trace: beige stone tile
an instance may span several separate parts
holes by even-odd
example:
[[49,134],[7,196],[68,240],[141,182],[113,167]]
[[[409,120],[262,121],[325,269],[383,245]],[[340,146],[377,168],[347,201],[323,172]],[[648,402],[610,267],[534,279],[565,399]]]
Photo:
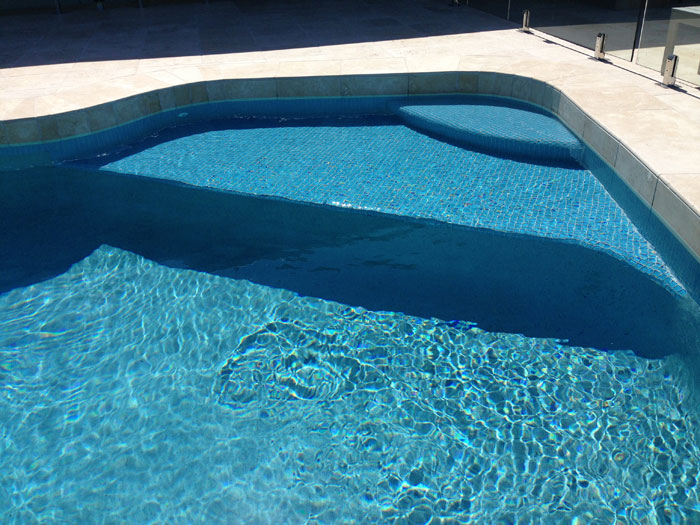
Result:
[[78,72],[88,77],[91,73],[99,73],[106,72],[116,76],[121,76],[124,74],[136,74],[137,72],[140,59],[130,59],[126,60],[96,61],[75,62],[70,69],[71,72]]
[[276,90],[279,97],[323,96],[341,96],[340,79],[341,61],[325,62],[280,62]]
[[503,55],[462,55],[457,68],[461,71],[475,71],[479,72],[494,71],[501,71],[507,69],[510,61],[511,57]]
[[59,94],[61,99],[65,100],[70,106],[70,110],[80,107],[91,107],[110,102],[132,95],[132,90],[125,88],[121,88],[114,86],[110,86],[106,89],[97,89],[87,88],[78,90],[62,92]]
[[35,97],[28,98],[20,98],[12,100],[4,100],[3,104],[0,108],[0,117],[4,120],[31,118],[37,114],[35,104]]
[[209,66],[214,75],[219,79],[248,78],[273,78],[277,76],[279,69],[279,61],[255,61],[253,62],[247,62],[227,63]]
[[282,62],[293,61],[291,62],[318,61],[324,61],[328,60],[328,56],[324,52],[322,48],[316,47],[307,47],[303,48],[294,48],[278,50],[273,52],[269,52],[265,57],[267,59],[274,59]]
[[461,58],[458,54],[434,56],[432,55],[426,56],[410,56],[405,58],[406,65],[409,72],[426,72],[449,71],[458,71],[459,69]]
[[59,132],[57,119],[55,115],[48,115],[43,117],[37,118],[37,122],[39,127],[41,141],[47,141],[56,140],[62,137]]
[[666,93],[658,95],[653,95],[657,101],[661,102],[664,108],[668,108],[681,113],[686,118],[693,121],[700,128],[700,90],[698,90],[697,97],[689,96],[684,93]]
[[304,76],[302,77],[280,77],[276,79],[277,93],[279,97],[330,96],[342,96],[340,76]]
[[118,100],[113,103],[113,108],[117,124],[123,124],[142,117],[141,107],[138,95],[135,95],[130,97]]
[[568,79],[581,74],[580,69],[577,65],[569,63],[534,60],[529,58],[521,60],[512,60],[502,66],[501,70],[510,73],[549,82],[552,83],[561,79]]
[[631,189],[650,207],[651,207],[658,180],[658,177],[648,168],[632,153],[621,144],[618,149],[615,165],[614,166],[615,170]]
[[230,92],[232,98],[237,99],[260,98],[275,98],[277,95],[277,81],[273,78],[251,78],[249,79],[236,79],[231,82]]
[[335,75],[341,75],[342,61],[289,61],[287,62],[280,62],[278,72],[278,77],[324,76]]
[[276,98],[276,83],[275,79],[267,78],[262,79],[228,79],[208,82],[206,86],[209,100],[213,101],[258,98]]
[[124,65],[120,64],[118,65],[111,62],[99,63],[81,63],[67,73],[63,85],[66,87],[78,88],[87,84],[98,82],[106,81],[110,79],[133,75],[137,73],[137,62],[135,61]]
[[552,84],[563,89],[572,89],[583,88],[595,92],[600,92],[610,90],[622,89],[627,90],[640,91],[639,85],[634,78],[630,78],[628,74],[621,74],[620,70],[611,67],[603,71],[596,70],[592,70],[585,64],[577,68],[575,64],[568,64],[569,74],[557,74],[551,81]]
[[561,87],[568,97],[590,115],[601,122],[611,114],[624,112],[629,114],[630,118],[634,118],[635,113],[641,111],[653,111],[661,109],[654,97],[643,92],[630,89],[617,88],[613,89],[605,88],[594,90],[589,87],[579,87],[572,88]]
[[669,188],[667,184],[660,180],[657,186],[652,209],[662,220],[684,243],[695,255],[700,260],[700,219],[695,211],[682,199],[673,191]]
[[700,165],[697,173],[663,173],[659,175],[660,180],[662,181],[677,194],[681,195],[686,204],[700,217]]
[[479,77],[480,73],[476,72],[468,71],[458,71],[458,91],[462,93],[473,94],[478,93],[479,81]]
[[172,72],[167,70],[162,70],[158,71],[151,71],[145,75],[166,85],[170,85],[170,86],[183,84],[187,82],[180,77],[176,75]]
[[41,138],[39,127],[36,118],[24,118],[22,119],[8,120],[3,122],[4,134],[5,139],[8,144],[14,144],[38,142]]
[[548,84],[546,84],[543,89],[542,104],[543,107],[556,114],[558,114],[560,101],[561,97],[561,92],[556,88]]
[[86,116],[89,127],[91,131],[98,131],[112,127],[116,125],[117,121],[113,103],[109,102],[109,103],[102,104],[88,108],[86,111]]
[[80,109],[85,107],[88,103],[86,100],[72,100],[60,95],[44,95],[46,96],[35,97],[34,101],[35,109],[37,115],[52,115]]
[[201,57],[202,65],[213,65],[230,63],[243,62],[264,61],[270,59],[275,59],[275,52],[263,51],[254,51],[250,52],[246,52],[222,54],[204,55]]
[[533,103],[538,105],[542,105],[543,98],[546,85],[543,81],[532,78],[515,74],[512,87],[511,96],[517,99]]
[[206,84],[207,83],[201,82],[197,83],[191,84],[186,85],[189,89],[189,96],[191,104],[203,103],[208,101],[208,94]]
[[586,121],[590,119],[584,112],[565,95],[561,95],[556,113],[563,122],[576,134],[581,138],[583,135]]
[[697,146],[700,142],[700,129],[681,115],[671,110],[653,110],[628,113],[608,113],[604,120],[606,128],[640,157],[655,173],[691,173],[696,171],[700,165],[700,150]]
[[142,115],[148,115],[161,112],[160,99],[158,91],[149,91],[138,96],[140,104]]
[[349,44],[320,47],[317,57],[329,60],[368,60],[366,61],[398,58],[403,58],[402,50],[400,46],[388,47],[379,43],[356,43]]
[[119,87],[131,90],[135,94],[163,88],[168,86],[168,84],[144,74],[138,74],[129,76],[110,79],[109,84],[115,87]]
[[188,85],[180,85],[162,89],[157,91],[159,97],[161,108],[164,110],[185,106],[190,104],[190,91]]
[[448,71],[444,72],[413,72],[409,74],[409,81],[408,86],[409,94],[453,93],[459,92],[461,87],[461,79],[460,72],[454,71]]
[[[200,79],[201,82],[211,82],[231,77],[221,74],[217,66],[209,65],[199,67]],[[184,80],[180,79],[180,82],[186,83]]]
[[657,137],[652,140],[630,140],[629,144],[633,151],[638,152],[640,156],[651,169],[657,173],[663,173],[666,169],[670,172],[685,172],[697,169],[700,164],[700,151],[679,147],[673,148],[669,146],[669,141],[661,137]]
[[406,60],[402,58],[370,58],[368,59],[347,59],[341,61],[341,66],[340,73],[344,75],[364,75],[394,73],[404,73],[408,72]]
[[37,91],[37,85],[40,84],[41,89],[48,90],[55,89],[62,85],[67,76],[67,72],[42,74],[40,79],[35,75],[26,75],[7,77],[2,80],[3,92],[13,92],[20,93],[28,91]]
[[512,75],[502,73],[490,72],[484,72],[479,75],[478,80],[478,89],[479,93],[508,97],[512,95],[513,84],[516,77]]
[[619,142],[597,123],[590,119],[586,119],[584,124],[583,137],[584,141],[605,160],[612,166],[615,166],[618,152]]
[[202,60],[201,56],[198,55],[194,56],[189,56],[167,57],[157,58],[139,59],[137,73],[143,73],[156,70],[161,70],[180,67],[183,66],[197,66],[202,65]]
[[38,87],[34,89],[15,90],[7,89],[2,92],[2,97],[6,99],[29,99],[41,96],[54,94],[61,91],[61,87],[48,87],[37,84]]
[[176,77],[182,82],[188,83],[193,82],[199,82],[207,79],[205,74],[200,67],[196,66],[189,66],[187,67],[174,67],[169,69],[169,72]]
[[[0,122],[3,120],[8,120],[10,119],[9,115],[19,106],[27,99],[24,98],[0,98]],[[31,98],[33,106],[34,100],[35,99]],[[35,114],[32,107],[32,115]]]
[[387,74],[366,74],[344,75],[340,77],[340,85],[341,95],[346,96],[355,96],[404,95],[408,94],[408,75],[405,73],[391,73]]
[[44,80],[44,76],[40,78],[35,75],[30,76],[14,77],[9,81],[3,78],[2,85],[2,97],[9,97],[25,98],[46,95],[56,92],[60,87],[65,75],[61,76],[60,81],[54,77]]
[[88,133],[90,132],[90,127],[88,123],[87,115],[86,111],[73,111],[49,117],[48,118],[55,118],[58,132],[61,138],[67,138]]

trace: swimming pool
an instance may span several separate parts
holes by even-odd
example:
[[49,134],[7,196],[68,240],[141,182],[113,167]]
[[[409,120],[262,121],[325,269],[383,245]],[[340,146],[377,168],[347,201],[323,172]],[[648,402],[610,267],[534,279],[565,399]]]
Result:
[[[377,115],[239,117],[204,123],[190,122],[109,154],[52,167],[3,173],[3,247],[0,311],[3,437],[1,497],[4,521],[56,520],[203,521],[282,522],[407,519],[418,524],[435,517],[475,522],[592,522],[691,521],[700,517],[698,423],[689,366],[698,346],[694,283],[669,267],[636,220],[641,212],[625,201],[606,167],[584,149],[533,163],[532,151],[515,148],[498,157],[485,141],[467,150],[458,135],[406,126],[396,112]],[[444,123],[446,106],[463,110],[466,100],[427,99],[406,108],[413,118],[435,108]]]

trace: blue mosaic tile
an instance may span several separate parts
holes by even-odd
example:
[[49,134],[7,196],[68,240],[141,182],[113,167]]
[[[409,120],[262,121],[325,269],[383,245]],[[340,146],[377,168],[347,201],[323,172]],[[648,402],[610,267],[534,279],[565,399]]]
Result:
[[679,294],[687,293],[650,243],[646,240],[597,178],[588,169],[528,163],[471,151],[430,137],[406,127],[394,116],[348,118],[332,117],[313,119],[273,118],[242,118],[197,124],[166,130],[116,154],[77,163],[83,167],[164,179],[224,191],[260,195],[395,214],[517,234],[538,236],[576,243],[611,254],[643,271]]
[[41,143],[9,146],[0,145],[0,169],[17,169],[47,165],[53,163],[85,157],[113,150],[169,127],[188,125],[225,118],[237,117],[296,118],[312,116],[374,114],[389,113],[387,107],[390,102],[407,97],[388,97],[331,97],[320,99],[306,98],[237,100],[195,104],[165,111],[108,129],[78,137]]
[[564,161],[570,164],[572,160],[580,160],[584,147],[580,140],[556,118],[532,105],[491,96],[477,96],[459,95],[444,97],[419,97],[391,104],[391,108],[407,124],[480,150],[499,154],[532,159],[538,162]]

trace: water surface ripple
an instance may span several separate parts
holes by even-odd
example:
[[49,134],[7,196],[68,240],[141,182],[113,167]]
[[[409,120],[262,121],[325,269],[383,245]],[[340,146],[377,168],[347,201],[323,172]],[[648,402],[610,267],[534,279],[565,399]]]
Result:
[[238,522],[242,523],[369,522],[407,518],[410,523],[425,523],[433,516],[467,522],[691,523],[700,520],[698,412],[689,409],[675,356],[651,361],[632,354],[563,346],[552,340],[485,332],[466,322],[447,322],[388,312],[373,312],[240,280],[162,266],[134,254],[104,246],[62,275],[0,295],[0,471],[0,521],[5,522]]

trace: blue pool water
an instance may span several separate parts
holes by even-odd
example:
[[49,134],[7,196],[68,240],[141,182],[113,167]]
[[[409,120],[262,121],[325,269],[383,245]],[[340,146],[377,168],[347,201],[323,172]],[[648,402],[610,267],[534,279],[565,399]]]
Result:
[[632,524],[655,516],[698,517],[698,417],[688,409],[674,379],[679,365],[674,359],[648,360],[627,352],[610,352],[565,346],[552,340],[486,332],[468,323],[451,323],[388,312],[373,312],[234,279],[162,266],[124,251],[104,246],[57,278],[0,295],[3,363],[2,521],[171,521],[302,522],[312,518],[328,523],[350,518],[361,523],[403,516],[422,524],[431,515],[488,523],[494,520],[568,522],[576,517],[610,523],[615,515]]
[[170,129],[120,152],[76,163],[87,168],[166,179],[206,188],[368,210],[434,220],[466,226],[571,241],[610,253],[641,268],[680,293],[682,288],[662,260],[592,173],[578,166],[537,165],[475,152],[429,137],[402,125],[396,117],[376,117],[309,119],[237,119]]
[[566,159],[537,164],[470,151],[402,126],[394,116],[285,120],[238,119],[168,130],[118,152],[65,165],[0,174],[0,274],[0,522],[238,522],[243,523],[428,522],[433,518],[473,523],[688,523],[700,522],[700,415],[696,391],[700,316],[692,295],[592,173]]
[[513,156],[526,157],[539,164],[543,162],[571,164],[571,160],[582,160],[584,146],[575,135],[547,112],[529,104],[495,97],[475,97],[466,104],[463,96],[428,96],[399,101],[390,104],[393,111],[405,122],[419,129],[434,133],[472,148],[489,151],[501,156],[505,153]]

